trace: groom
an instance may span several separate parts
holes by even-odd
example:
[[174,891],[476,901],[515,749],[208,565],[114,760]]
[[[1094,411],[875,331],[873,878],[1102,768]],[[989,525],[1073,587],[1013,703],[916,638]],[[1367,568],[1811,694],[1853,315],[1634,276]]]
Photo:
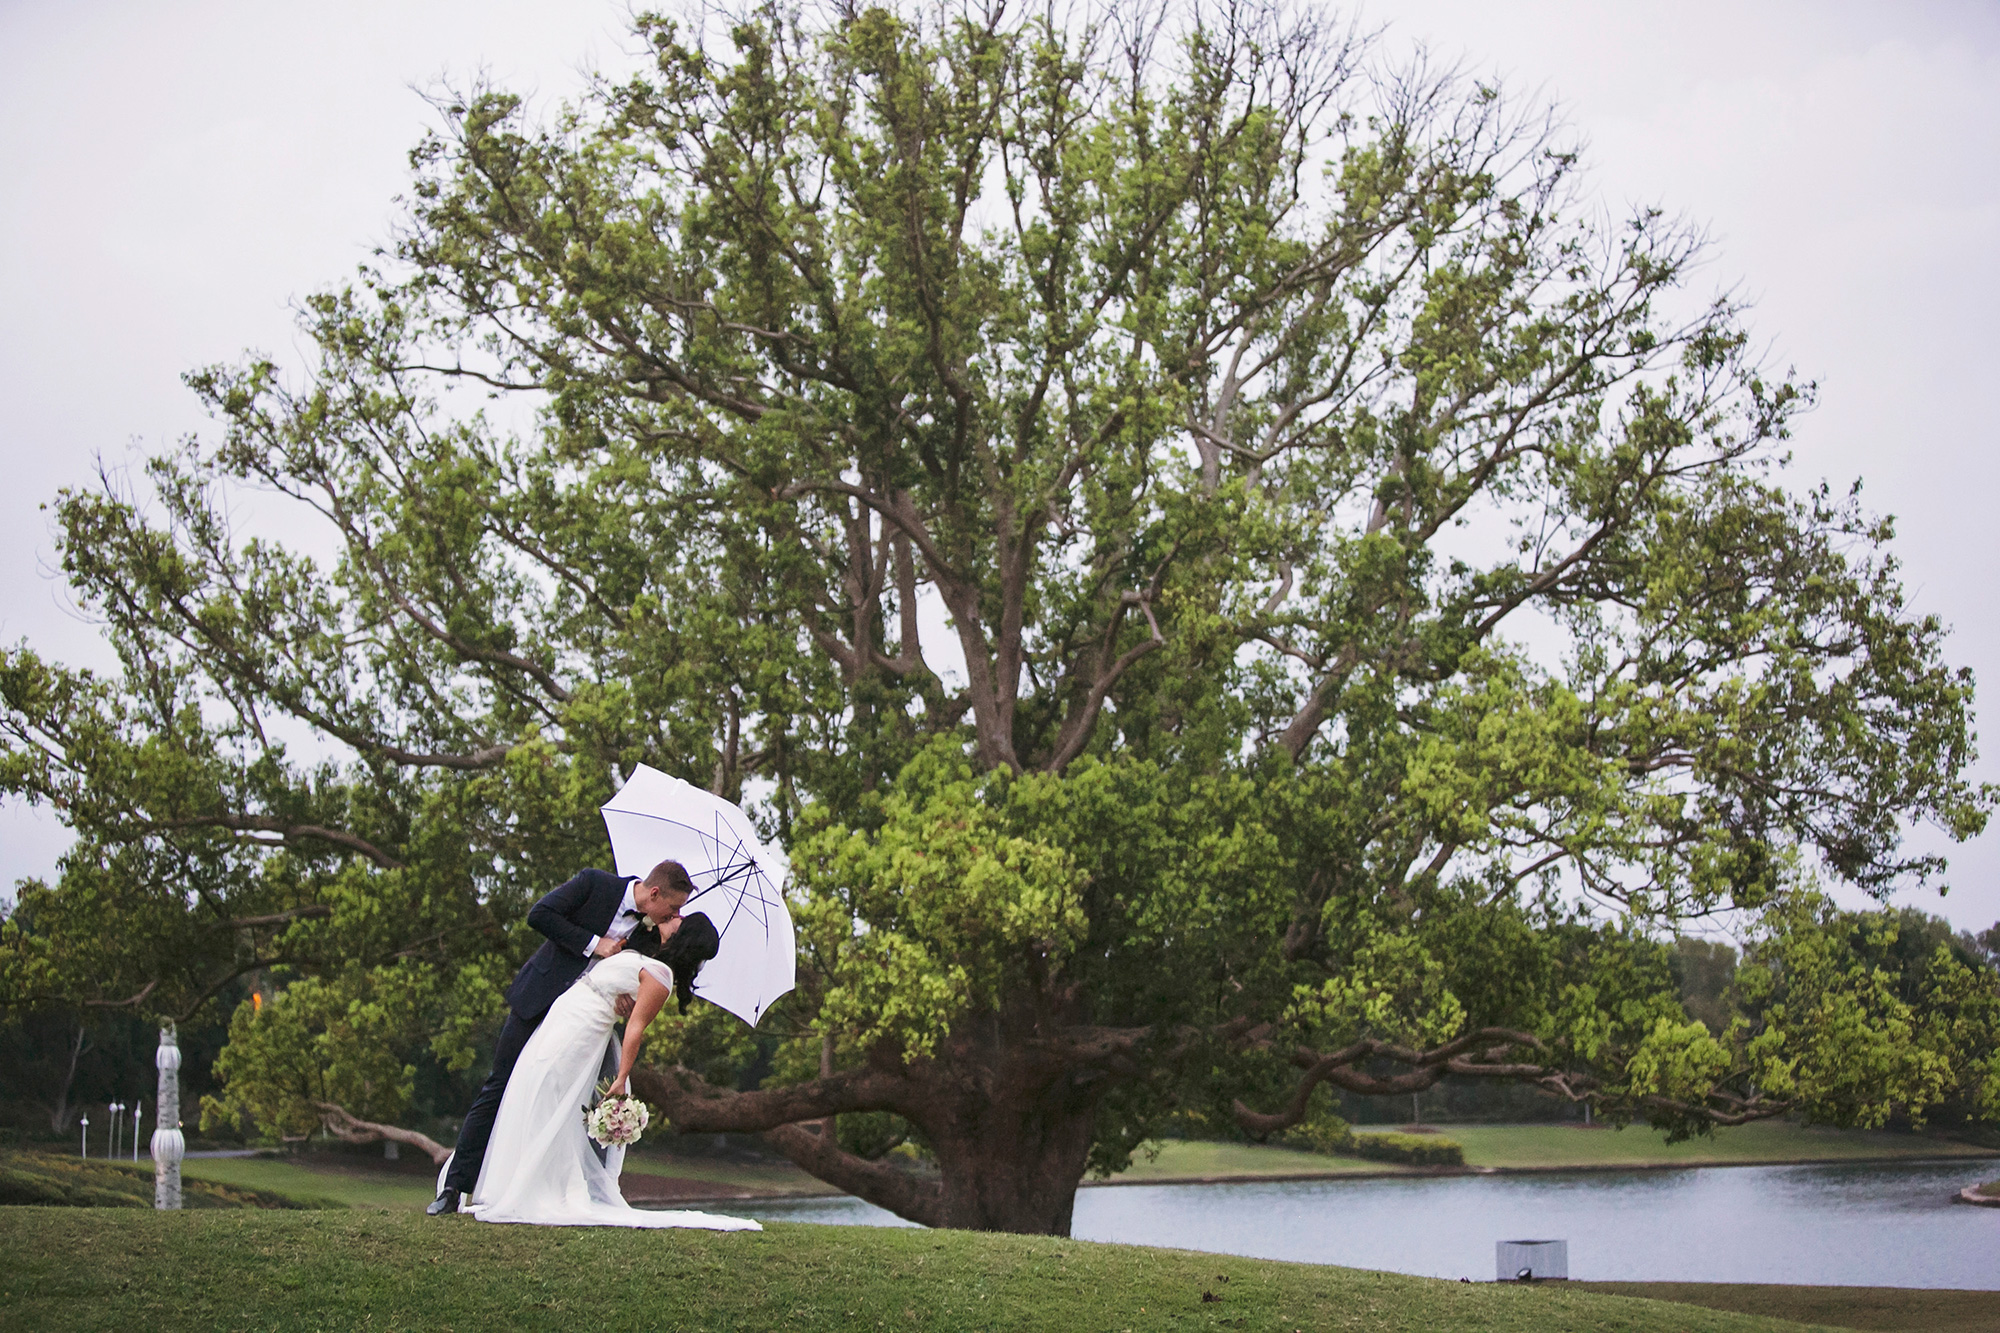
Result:
[[553,1002],[581,976],[591,959],[609,957],[629,946],[654,957],[678,924],[679,915],[694,887],[681,863],[669,859],[656,865],[642,881],[588,868],[541,899],[528,912],[527,923],[548,938],[520,970],[507,993],[509,1009],[500,1031],[491,1070],[464,1117],[451,1164],[437,1198],[425,1210],[432,1216],[458,1211],[462,1196],[475,1186],[505,1087],[521,1051]]

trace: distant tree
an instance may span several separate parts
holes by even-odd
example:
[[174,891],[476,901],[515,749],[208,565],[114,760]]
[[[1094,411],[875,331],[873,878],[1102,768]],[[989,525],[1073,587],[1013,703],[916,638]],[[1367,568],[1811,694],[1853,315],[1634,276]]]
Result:
[[2000,922],[1976,934],[1970,932],[1961,932],[1956,942],[1958,949],[1968,956],[1984,963],[1989,967],[2000,969]]
[[[1576,195],[1577,158],[1548,119],[1456,75],[1381,68],[1364,43],[1314,17],[1246,4],[1088,14],[1069,27],[990,12],[756,12],[721,36],[641,17],[652,66],[536,126],[515,97],[485,88],[442,102],[392,259],[303,311],[317,361],[301,384],[260,360],[191,377],[225,432],[151,462],[148,500],[112,485],[59,501],[63,568],[125,664],[111,680],[12,650],[0,662],[0,785],[57,809],[79,836],[56,884],[23,888],[33,921],[4,935],[8,993],[190,1014],[237,976],[303,977],[292,1038],[233,1028],[231,1096],[278,1124],[305,1113],[308,1049],[335,1051],[328,1084],[387,1099],[401,1075],[340,1035],[390,980],[428,973],[367,1039],[449,1053],[531,944],[525,903],[605,851],[595,807],[639,760],[757,803],[794,858],[802,983],[757,1033],[711,1015],[671,1025],[676,1045],[638,1084],[684,1131],[755,1131],[823,1178],[924,1223],[1063,1233],[1084,1171],[1116,1169],[1170,1115],[1197,1112],[1263,1136],[1300,1123],[1319,1084],[1400,1097],[1450,1077],[1516,1079],[1686,1133],[1797,1108],[1862,1121],[1973,1080],[1974,1044],[1937,1037],[1941,1074],[1842,1063],[1908,1028],[1804,890],[1817,872],[1884,894],[1943,867],[1900,848],[1905,820],[1977,832],[1991,797],[1969,783],[1971,677],[1944,664],[1942,626],[1906,610],[1883,523],[1824,489],[1796,496],[1773,475],[1801,387],[1760,373],[1732,303],[1686,304],[1698,234],[1654,210],[1613,225]],[[1752,958],[1754,1016],[1715,1032],[1686,1015],[1661,929],[1724,908],[1769,915]],[[231,526],[242,487],[313,522],[336,558]],[[907,1136],[935,1155],[941,1179],[917,1179],[869,1157]],[[951,653],[919,632],[930,598],[948,617]]]
[[1703,1023],[1712,1033],[1726,1031],[1733,1015],[1729,991],[1738,968],[1738,957],[1735,948],[1721,942],[1683,936],[1674,942],[1673,961],[1680,999],[1689,1016]]
[[1739,1020],[1761,1090],[1818,1120],[1878,1127],[1898,1118],[1919,1124],[1940,1107],[1954,1117],[2000,1121],[2000,989],[1992,972],[1955,946],[1949,923],[1912,908],[1874,912],[1842,911],[1811,895],[1801,895],[1770,915],[1784,922],[1754,947],[1737,983],[1747,1017]]
[[76,1079],[84,1054],[91,1049],[89,1026],[74,1010],[47,1006],[41,1010],[8,1015],[0,1023],[0,1056],[9,1072],[9,1099],[26,1103],[45,1115],[47,1128],[51,1134],[68,1134],[77,1122]]
[[[494,1007],[495,996],[481,995],[472,1002],[438,993],[439,971],[407,964],[298,979],[269,1004],[245,1004],[235,1011],[227,1044],[215,1066],[225,1092],[202,1099],[202,1124],[224,1123],[272,1141],[300,1141],[322,1128],[349,1142],[370,1143],[389,1139],[420,1148],[441,1164],[449,1152],[427,1136],[394,1125],[409,1109],[417,1070],[407,1058],[413,1031],[441,1034],[435,1043],[458,1069],[469,1065],[477,1054],[468,1040],[479,1014]],[[460,978],[478,976],[469,969]]]

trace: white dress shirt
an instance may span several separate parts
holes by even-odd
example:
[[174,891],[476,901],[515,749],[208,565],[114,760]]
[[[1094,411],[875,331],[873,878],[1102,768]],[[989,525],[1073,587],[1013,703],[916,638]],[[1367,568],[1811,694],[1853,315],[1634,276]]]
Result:
[[603,935],[593,935],[586,948],[586,957],[595,960],[597,944],[604,938],[620,940],[628,938],[643,920],[643,916],[631,916],[626,913],[636,911],[635,890],[639,881],[636,876],[627,880],[626,890],[618,910]]

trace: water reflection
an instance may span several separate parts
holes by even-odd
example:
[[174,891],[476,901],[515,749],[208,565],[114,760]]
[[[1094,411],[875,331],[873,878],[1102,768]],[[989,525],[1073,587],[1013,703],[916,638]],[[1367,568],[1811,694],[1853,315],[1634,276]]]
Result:
[[[1836,1284],[2000,1289],[2000,1209],[1978,1209],[1950,1202],[1957,1189],[1996,1174],[1993,1161],[1941,1165],[1820,1165],[1204,1185],[1156,1185],[1084,1189],[1078,1196],[1074,1232],[1081,1239],[1179,1247],[1286,1260],[1347,1265],[1438,1277],[1492,1279],[1494,1242],[1504,1238],[1567,1238],[1571,1276],[1582,1279]],[[740,1210],[759,1218],[870,1225],[907,1225],[886,1212],[852,1199],[781,1201]]]

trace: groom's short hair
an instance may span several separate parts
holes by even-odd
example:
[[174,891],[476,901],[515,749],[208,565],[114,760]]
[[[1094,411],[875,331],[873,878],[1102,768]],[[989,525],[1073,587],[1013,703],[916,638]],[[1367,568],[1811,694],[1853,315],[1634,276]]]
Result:
[[690,896],[694,893],[694,886],[690,876],[682,864],[676,860],[668,859],[660,862],[648,873],[643,882],[646,886]]

